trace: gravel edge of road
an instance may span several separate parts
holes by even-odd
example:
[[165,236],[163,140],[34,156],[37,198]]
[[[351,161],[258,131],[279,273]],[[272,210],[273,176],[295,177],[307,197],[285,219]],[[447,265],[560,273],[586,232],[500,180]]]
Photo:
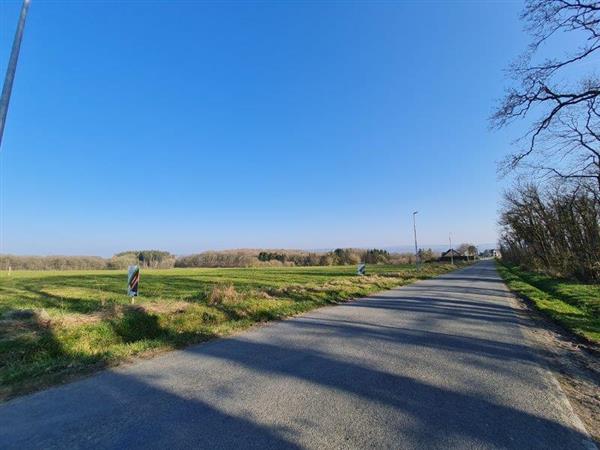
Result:
[[517,315],[520,330],[524,338],[531,342],[541,369],[547,373],[549,377],[563,395],[565,410],[570,411],[572,422],[582,434],[588,437],[590,450],[598,450],[600,445],[600,394],[596,393],[600,384],[600,361],[594,351],[589,351],[581,345],[581,341],[572,336],[558,325],[546,317],[525,299],[516,293],[509,289],[510,295],[509,300]]

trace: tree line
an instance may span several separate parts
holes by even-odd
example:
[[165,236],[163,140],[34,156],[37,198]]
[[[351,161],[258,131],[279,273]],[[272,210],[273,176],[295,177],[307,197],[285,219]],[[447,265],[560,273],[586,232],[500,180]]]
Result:
[[[332,251],[312,252],[297,250],[254,250],[250,249],[215,251],[210,251],[178,257],[166,251],[154,250],[140,250],[121,252],[110,258],[104,258],[93,256],[30,256],[0,255],[0,270],[85,270],[108,269],[125,269],[130,265],[138,264],[143,268],[166,269],[177,267],[185,268],[202,267],[250,267],[273,266],[314,266],[353,265],[363,262],[370,264],[415,264],[415,255],[411,253],[392,253],[382,249],[371,249],[339,248]],[[437,260],[440,255],[430,249],[419,249],[419,258],[423,263]]]
[[371,249],[367,250],[347,248],[339,248],[332,251],[319,253],[315,252],[306,252],[266,251],[261,251],[257,257],[259,261],[264,262],[278,261],[283,264],[288,263],[298,266],[315,266],[342,265],[357,264],[361,262],[373,264],[385,264],[391,262],[391,256],[388,251],[381,249]]
[[205,252],[178,258],[174,267],[244,267],[267,266],[320,266],[343,265],[353,265],[363,262],[373,264],[397,264],[414,262],[414,255],[406,254],[390,254],[387,250],[377,249],[369,249],[339,248],[332,251],[318,252],[311,252],[295,250],[233,250],[218,252]]
[[176,256],[165,251],[153,250],[142,250],[140,251],[129,251],[116,254],[110,258],[105,258],[94,256],[32,256],[0,255],[0,269],[5,270],[89,270],[112,269],[124,269],[131,265],[137,264],[144,268],[150,268],[163,269],[175,267]]
[[553,275],[578,279],[582,281],[600,281],[600,203],[583,190],[558,188],[552,189],[542,189],[533,183],[515,188],[505,194],[500,223],[502,227],[501,242],[502,258],[510,262],[522,265],[531,270],[543,271]]

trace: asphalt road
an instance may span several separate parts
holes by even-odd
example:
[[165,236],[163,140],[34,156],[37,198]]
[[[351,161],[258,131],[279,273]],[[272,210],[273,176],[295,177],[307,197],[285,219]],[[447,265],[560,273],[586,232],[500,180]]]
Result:
[[511,448],[568,449],[591,448],[557,383],[541,365],[524,337],[514,308],[492,262],[482,262],[466,269],[342,305],[324,308],[301,316],[256,328],[233,337],[192,347],[101,373],[87,379],[14,400],[0,406],[0,448],[220,448],[321,448]]

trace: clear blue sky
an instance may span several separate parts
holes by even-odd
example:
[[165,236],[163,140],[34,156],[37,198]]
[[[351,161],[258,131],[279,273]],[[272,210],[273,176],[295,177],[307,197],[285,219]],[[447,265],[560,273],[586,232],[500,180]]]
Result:
[[[497,211],[503,183],[497,180],[496,163],[506,152],[516,132],[489,132],[487,119],[506,84],[503,71],[528,43],[518,19],[521,2],[387,2],[383,3],[299,2],[234,2],[226,4],[181,1],[77,2],[32,0],[0,158],[1,168],[1,252],[20,254],[108,254],[132,248],[159,248],[182,254],[208,249],[255,247],[320,248],[343,246],[391,246],[412,244],[412,211],[417,209],[420,244],[445,244],[451,231],[456,242],[494,243],[497,236]],[[0,1],[0,70],[4,73],[21,2]]]

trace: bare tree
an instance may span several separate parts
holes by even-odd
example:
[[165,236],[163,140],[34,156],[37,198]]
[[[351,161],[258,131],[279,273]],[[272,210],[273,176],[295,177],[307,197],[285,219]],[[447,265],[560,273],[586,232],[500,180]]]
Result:
[[[527,0],[522,17],[533,39],[527,50],[509,69],[513,83],[490,120],[495,127],[503,127],[519,119],[532,118],[532,123],[526,135],[517,142],[516,151],[509,155],[502,166],[504,173],[519,168],[527,168],[546,177],[558,178],[589,187],[594,191],[596,196],[600,193],[600,118],[598,106],[598,97],[600,93],[600,80],[594,70],[594,60],[600,53],[600,2],[585,0]],[[580,46],[559,58],[540,58],[544,45],[553,40],[563,38],[567,35],[580,41]]]
[[474,260],[478,253],[477,248],[474,244],[468,243],[463,243],[458,247],[457,251],[468,258],[472,257]]
[[566,189],[560,182],[542,191],[535,185],[531,184],[517,186],[505,193],[500,222],[502,232],[500,239],[502,258],[533,270],[540,270],[555,275],[578,278],[583,281],[600,280],[600,203],[586,193],[578,186],[573,189]]
[[[587,101],[579,107],[560,116],[552,133],[552,142],[545,142],[544,147],[540,153],[541,159],[532,167],[536,170],[560,179],[588,187],[598,200],[600,193],[600,114],[598,97]],[[551,163],[559,158],[561,162],[560,167]]]

